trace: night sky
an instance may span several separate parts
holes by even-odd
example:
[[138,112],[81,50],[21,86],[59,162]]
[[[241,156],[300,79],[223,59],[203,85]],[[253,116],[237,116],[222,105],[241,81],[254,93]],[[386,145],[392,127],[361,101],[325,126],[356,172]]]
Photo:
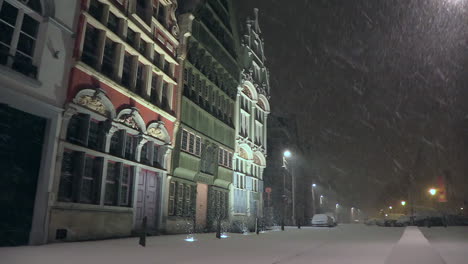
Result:
[[468,160],[467,149],[468,129],[468,1],[457,0],[244,0],[239,2],[239,17],[242,22],[248,16],[253,17],[253,7],[260,8],[260,23],[265,41],[267,64],[271,73],[272,104],[273,112],[286,113],[297,118],[300,135],[298,141],[303,147],[303,157],[310,165],[311,176],[329,184],[347,199],[359,204],[362,208],[380,206],[406,197],[410,177],[415,180],[415,189],[421,190],[434,184],[439,174],[449,175],[450,190],[458,200],[468,199],[462,195],[468,190],[466,175]]

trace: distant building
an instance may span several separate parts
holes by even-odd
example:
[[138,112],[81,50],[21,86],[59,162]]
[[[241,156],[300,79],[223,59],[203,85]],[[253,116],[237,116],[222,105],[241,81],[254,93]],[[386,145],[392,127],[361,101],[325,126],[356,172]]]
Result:
[[51,187],[52,197],[48,200],[51,206],[49,220],[48,241],[64,241],[126,236],[142,229],[143,219],[147,219],[147,233],[155,233],[165,229],[163,220],[166,213],[166,200],[168,187],[168,174],[171,170],[171,152],[173,148],[173,134],[178,106],[177,93],[179,89],[176,78],[179,74],[179,65],[176,55],[178,44],[178,26],[175,14],[176,4],[172,1],[111,1],[83,0],[80,5],[71,70],[57,153],[57,163],[54,183]]
[[269,73],[265,65],[264,45],[261,35],[258,17],[258,10],[254,9],[254,20],[247,19],[246,30],[242,39],[240,62],[242,69],[241,82],[237,90],[237,97],[235,107],[236,139],[234,159],[234,168],[233,183],[231,189],[231,204],[232,222],[235,228],[254,228],[255,218],[263,216],[263,172],[266,166],[267,142],[267,121],[270,108],[268,99],[270,94]]
[[183,90],[181,97],[180,124],[176,132],[176,146],[174,156],[174,169],[169,188],[169,197],[167,227],[167,232],[189,232],[195,224],[197,230],[212,230],[217,222],[227,220],[229,213],[229,187],[232,181],[233,172],[232,168],[235,143],[234,114],[234,107],[240,71],[238,64],[238,56],[236,47],[238,42],[237,30],[231,1],[223,0],[211,1],[184,1],[179,8],[179,22],[181,30],[181,47],[179,53],[183,62],[183,73],[181,79]]
[[54,183],[54,175],[58,143],[57,139],[60,131],[65,93],[73,48],[72,29],[75,22],[75,1],[68,0],[50,1],[31,0],[27,1],[9,0],[0,0],[0,164],[1,196],[0,207],[2,214],[0,218],[0,246],[7,246],[45,243],[47,239],[47,226],[50,219],[48,205],[54,197],[50,190]]

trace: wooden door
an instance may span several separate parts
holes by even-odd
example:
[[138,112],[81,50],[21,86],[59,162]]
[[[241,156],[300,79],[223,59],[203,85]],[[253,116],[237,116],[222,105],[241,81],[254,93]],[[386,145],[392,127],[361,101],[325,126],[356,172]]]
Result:
[[197,186],[196,211],[196,220],[197,228],[199,229],[203,229],[206,227],[207,219],[207,209],[208,189],[208,185],[206,184],[200,184],[200,182]]
[[159,207],[158,204],[158,200],[159,178],[157,173],[150,171],[145,170],[141,170],[138,184],[137,193],[136,216],[136,222],[137,228],[141,228],[142,222],[145,215],[147,218],[147,226],[148,230],[153,230],[157,229],[157,223],[158,217],[157,211]]

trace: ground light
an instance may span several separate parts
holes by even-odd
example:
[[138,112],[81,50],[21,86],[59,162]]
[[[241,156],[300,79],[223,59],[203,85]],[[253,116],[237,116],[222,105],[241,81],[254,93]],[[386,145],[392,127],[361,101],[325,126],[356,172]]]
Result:
[[222,233],[220,237],[223,238],[228,238],[229,237],[226,233]]
[[188,235],[184,240],[188,242],[194,242],[198,240],[192,235]]

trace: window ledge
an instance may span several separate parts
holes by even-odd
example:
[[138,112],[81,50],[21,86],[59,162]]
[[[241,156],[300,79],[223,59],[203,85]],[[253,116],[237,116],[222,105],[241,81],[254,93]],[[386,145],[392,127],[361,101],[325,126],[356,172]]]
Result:
[[42,83],[36,79],[30,77],[14,70],[9,67],[2,65],[0,65],[0,75],[5,76],[12,81],[17,84],[22,85],[26,84],[28,86],[33,89],[39,89],[42,85]]
[[104,206],[93,204],[69,203],[71,202],[56,202],[54,206],[51,207],[54,209],[77,210],[78,211],[91,211],[110,212],[131,213],[133,212],[133,208],[128,207],[108,206]]

